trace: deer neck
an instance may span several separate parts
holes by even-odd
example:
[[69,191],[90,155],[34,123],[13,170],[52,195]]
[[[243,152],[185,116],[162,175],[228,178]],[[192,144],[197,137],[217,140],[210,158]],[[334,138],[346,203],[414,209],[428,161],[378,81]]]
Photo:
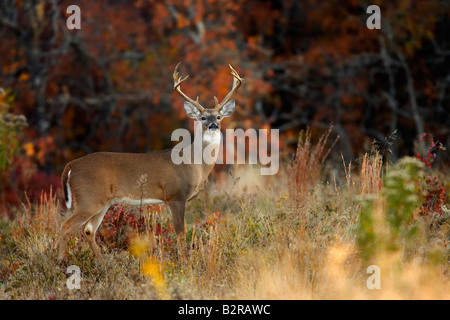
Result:
[[213,168],[216,162],[218,157],[221,138],[221,134],[219,130],[213,131],[208,130],[202,133],[202,148],[201,146],[202,153],[202,165],[201,163],[202,180],[206,180]]

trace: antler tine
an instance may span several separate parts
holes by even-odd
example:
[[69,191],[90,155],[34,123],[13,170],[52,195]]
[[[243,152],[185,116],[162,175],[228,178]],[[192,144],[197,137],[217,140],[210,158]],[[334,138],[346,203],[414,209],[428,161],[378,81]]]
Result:
[[178,77],[178,68],[181,63],[180,61],[175,68],[173,75],[174,85],[174,90],[187,101],[195,106],[202,112],[206,109],[199,103],[198,96],[196,100],[192,99],[182,92],[180,87],[181,83],[185,81],[189,76],[190,75],[188,75],[183,78],[182,76]]
[[215,101],[215,109],[219,111],[230,99],[231,97],[237,90],[241,85],[243,80],[230,64],[229,63],[229,67],[231,71],[231,73],[233,77],[233,86],[231,90],[221,103],[219,104],[217,99],[218,98],[214,97]]

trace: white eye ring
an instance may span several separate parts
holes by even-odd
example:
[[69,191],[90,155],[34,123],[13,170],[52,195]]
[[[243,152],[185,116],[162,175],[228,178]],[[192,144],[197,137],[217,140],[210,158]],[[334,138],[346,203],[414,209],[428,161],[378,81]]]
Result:
[[205,117],[201,117],[202,122],[203,121],[207,119]]

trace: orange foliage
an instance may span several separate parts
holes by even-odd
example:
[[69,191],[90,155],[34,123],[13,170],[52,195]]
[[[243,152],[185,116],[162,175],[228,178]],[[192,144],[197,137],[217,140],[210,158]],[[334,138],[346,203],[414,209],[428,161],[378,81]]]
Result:
[[[281,139],[295,140],[292,134],[307,125],[318,128],[337,121],[352,139],[354,155],[362,150],[365,140],[372,137],[361,130],[364,126],[381,136],[387,136],[385,120],[399,118],[396,124],[408,139],[414,135],[414,117],[403,117],[410,109],[405,93],[405,71],[398,67],[399,55],[403,55],[414,79],[427,129],[445,133],[438,137],[443,142],[446,138],[442,112],[433,109],[442,95],[439,90],[445,77],[440,70],[448,70],[449,62],[447,56],[438,56],[434,43],[447,51],[448,7],[439,1],[395,1],[382,3],[383,29],[371,31],[365,27],[367,1],[268,1],[246,0],[171,1],[148,0],[114,1],[82,1],[82,29],[76,31],[64,29],[69,1],[59,1],[56,8],[49,2],[35,1],[34,7],[21,0],[13,5],[0,4],[0,14],[10,12],[11,21],[2,20],[0,31],[0,83],[10,89],[17,102],[15,112],[26,114],[31,126],[26,131],[24,153],[37,164],[37,170],[60,172],[67,161],[77,156],[100,150],[143,152],[169,147],[171,143],[167,133],[186,124],[182,101],[173,93],[171,74],[175,65],[182,60],[181,73],[192,75],[183,85],[183,90],[192,97],[198,96],[204,105],[213,106],[213,95],[222,100],[233,84],[226,64],[231,64],[245,80],[236,96],[237,112],[224,126],[283,128]],[[393,72],[400,112],[394,118],[386,97],[388,72]],[[387,69],[381,56],[383,40],[389,57],[395,62]],[[444,99],[441,107],[445,109],[448,99]]]

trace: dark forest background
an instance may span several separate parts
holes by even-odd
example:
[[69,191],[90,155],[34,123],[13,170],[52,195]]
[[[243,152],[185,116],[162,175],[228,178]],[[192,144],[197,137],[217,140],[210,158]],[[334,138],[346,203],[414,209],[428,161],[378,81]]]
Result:
[[[333,151],[348,161],[357,158],[374,142],[389,151],[385,155],[393,162],[402,156],[426,151],[421,137],[428,134],[449,148],[450,110],[450,6],[447,1],[366,1],[358,0],[336,1],[263,1],[199,0],[195,1],[111,0],[60,1],[54,0],[1,0],[0,5],[0,143],[0,212],[24,201],[24,190],[32,200],[51,184],[59,187],[59,176],[68,161],[95,151],[146,152],[171,147],[170,135],[174,129],[191,126],[179,97],[173,90],[172,73],[176,64],[181,61],[180,73],[191,76],[183,85],[183,91],[192,97],[199,96],[202,105],[212,107],[215,95],[221,100],[231,88],[232,80],[227,64],[231,64],[245,80],[235,97],[237,102],[236,113],[224,122],[225,128],[272,128],[280,130],[282,153],[286,160],[294,150],[299,132],[309,126],[317,136],[333,124],[333,135],[340,137]],[[81,9],[81,30],[68,30],[66,7],[76,3]],[[373,3],[381,7],[381,29],[368,30],[366,8]]]

